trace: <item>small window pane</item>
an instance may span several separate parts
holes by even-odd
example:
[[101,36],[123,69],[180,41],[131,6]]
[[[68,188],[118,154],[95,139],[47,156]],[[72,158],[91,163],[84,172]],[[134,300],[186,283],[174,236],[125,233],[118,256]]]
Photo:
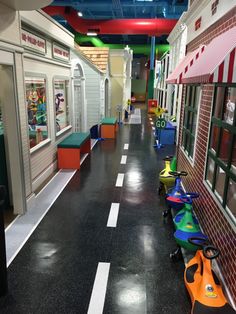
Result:
[[214,173],[215,163],[209,156],[208,160],[207,171],[207,176],[206,178],[209,182],[212,187]]
[[189,149],[189,154],[193,159],[194,145],[195,141],[194,143],[194,137],[190,136],[190,141],[189,146],[190,144]]
[[226,175],[223,169],[222,168],[217,166],[216,176],[216,180],[215,191],[217,192],[218,196],[222,202],[223,199],[224,189],[225,183],[225,179]]
[[227,164],[229,159],[231,145],[232,135],[228,130],[224,129],[222,129],[222,135],[220,143],[219,157],[223,162]]
[[220,134],[220,128],[218,126],[214,125],[213,125],[211,133],[210,146],[210,147],[213,151],[214,152],[216,153],[218,143]]
[[220,119],[221,119],[222,115],[222,106],[224,102],[225,92],[225,87],[217,87],[215,93],[215,100],[214,117]]
[[233,169],[234,167],[234,171],[236,171],[235,168],[236,170],[236,136],[234,136],[233,150],[232,155],[232,164],[231,162]]
[[30,147],[31,148],[35,147],[39,143],[48,138],[47,114],[46,88],[46,81],[44,78],[40,78],[26,77],[25,80],[26,98],[26,102],[28,114],[29,137]]
[[227,206],[231,211],[236,218],[236,182],[234,182],[234,181],[230,179],[229,182],[227,197]]
[[224,121],[229,124],[231,125],[235,124],[234,121],[234,117],[236,98],[236,88],[234,87],[228,87],[226,93],[226,98],[224,102]]
[[69,116],[68,95],[68,91],[69,81],[67,80],[55,79],[54,82],[54,90],[55,102],[56,122],[56,132],[58,132],[62,130],[70,124]]

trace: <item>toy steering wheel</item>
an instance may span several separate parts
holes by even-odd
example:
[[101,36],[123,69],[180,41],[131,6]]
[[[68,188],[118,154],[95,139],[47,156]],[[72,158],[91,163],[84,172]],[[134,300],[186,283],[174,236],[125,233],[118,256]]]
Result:
[[174,157],[172,156],[166,156],[166,157],[162,159],[165,161],[172,161],[170,160]]
[[204,257],[210,260],[212,260],[218,257],[220,253],[220,252],[215,246],[211,245],[206,245],[208,246],[204,246],[203,249],[203,253]]
[[176,177],[185,176],[186,176],[189,174],[185,171],[171,171],[168,173]]
[[204,247],[206,247],[210,246],[209,241],[208,242],[207,238],[201,237],[189,237],[188,240],[189,243],[196,246],[200,247],[204,249]]

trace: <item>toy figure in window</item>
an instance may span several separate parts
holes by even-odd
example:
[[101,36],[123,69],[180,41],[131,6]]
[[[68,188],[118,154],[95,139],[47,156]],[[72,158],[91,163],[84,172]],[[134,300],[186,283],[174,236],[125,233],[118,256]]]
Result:
[[[55,102],[56,116],[64,112],[60,106],[61,103],[64,102],[63,94],[61,93],[57,93],[55,96]],[[60,119],[56,118],[56,128],[57,132],[60,131],[60,123],[59,125]]]
[[225,122],[227,122],[229,124],[233,125],[234,119],[235,104],[236,100],[236,95],[234,95],[234,93],[230,92],[234,90],[231,90],[229,87],[228,100],[226,104],[226,107],[224,117]]
[[27,99],[28,117],[28,119],[29,125],[34,126],[37,124],[36,115],[38,103],[38,94],[36,90],[32,89],[28,92]]
[[225,120],[227,123],[232,125],[233,123],[234,117],[235,103],[230,101],[229,99],[226,105]]

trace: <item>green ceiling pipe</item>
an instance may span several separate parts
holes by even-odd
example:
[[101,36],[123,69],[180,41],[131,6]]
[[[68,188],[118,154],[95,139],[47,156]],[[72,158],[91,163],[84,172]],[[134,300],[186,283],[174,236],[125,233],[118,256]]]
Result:
[[[125,48],[126,44],[104,44],[100,38],[87,36],[77,34],[76,36],[75,34],[75,40],[77,44],[82,44],[90,42],[91,43],[96,47],[106,47],[112,49],[121,49]],[[150,54],[151,49],[151,45],[129,45],[129,46],[133,51],[134,54],[144,54],[149,56]],[[156,55],[157,53],[161,55],[167,51],[169,50],[169,45],[164,44],[160,44],[155,46],[156,51]]]

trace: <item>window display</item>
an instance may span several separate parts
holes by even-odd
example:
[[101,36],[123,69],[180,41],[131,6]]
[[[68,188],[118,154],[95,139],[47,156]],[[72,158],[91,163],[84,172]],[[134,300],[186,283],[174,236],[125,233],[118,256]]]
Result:
[[40,78],[26,77],[25,80],[26,99],[26,103],[28,115],[29,137],[30,145],[31,149],[44,140],[48,138],[47,112],[46,88],[46,78]]
[[213,113],[211,121],[211,132],[208,153],[208,161],[206,169],[206,179],[211,189],[221,203],[223,207],[228,209],[236,218],[236,198],[235,194],[236,178],[236,113],[235,109],[236,97],[236,87],[224,86],[216,86],[213,108]]
[[55,104],[56,124],[56,131],[57,133],[65,128],[70,125],[69,112],[68,98],[68,94],[69,80],[58,79],[54,79],[54,90]]

